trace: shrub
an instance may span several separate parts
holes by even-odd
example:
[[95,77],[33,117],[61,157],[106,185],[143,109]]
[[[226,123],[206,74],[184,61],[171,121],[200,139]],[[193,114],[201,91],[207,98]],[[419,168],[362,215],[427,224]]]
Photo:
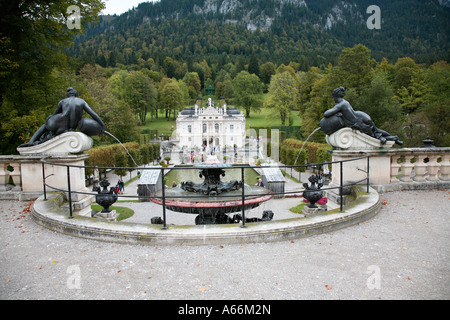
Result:
[[[280,161],[287,165],[293,165],[298,155],[296,165],[300,165],[305,164],[306,159],[308,164],[317,163],[327,162],[331,161],[331,154],[328,154],[328,149],[332,148],[327,144],[318,143],[312,142],[307,142],[305,145],[303,141],[292,139],[287,139],[283,141],[280,150]],[[295,169],[304,172],[306,168]],[[303,145],[303,149],[299,155],[301,149]]]

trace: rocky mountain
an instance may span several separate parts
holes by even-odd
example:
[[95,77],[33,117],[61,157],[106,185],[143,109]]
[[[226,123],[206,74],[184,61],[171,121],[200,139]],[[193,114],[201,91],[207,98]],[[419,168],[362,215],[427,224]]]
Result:
[[[111,56],[125,64],[134,63],[136,59],[160,55],[184,60],[190,57],[195,60],[206,58],[215,60],[224,55],[231,57],[255,55],[260,59],[281,63],[301,60],[308,61],[308,65],[324,65],[335,60],[342,48],[362,43],[371,49],[376,60],[386,57],[392,60],[402,56],[410,56],[421,62],[430,62],[442,59],[449,60],[450,44],[450,15],[449,0],[277,0],[163,0],[153,3],[145,3],[119,16],[102,17],[100,23],[88,29],[84,37],[77,38],[71,52],[74,56],[95,59],[107,64]],[[378,17],[368,8],[374,4],[380,9]],[[379,18],[379,28],[369,28],[368,24]]]

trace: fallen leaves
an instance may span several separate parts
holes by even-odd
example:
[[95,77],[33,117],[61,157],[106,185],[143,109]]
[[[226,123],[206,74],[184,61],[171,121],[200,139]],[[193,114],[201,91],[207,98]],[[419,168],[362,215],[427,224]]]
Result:
[[331,286],[327,285],[325,285],[325,287],[327,290],[331,290],[333,288]]
[[205,287],[200,287],[199,290],[200,292],[204,292],[208,289]]
[[25,207],[23,207],[16,211],[12,208],[8,209],[12,211],[8,211],[6,212],[3,210],[1,211],[7,219],[6,222],[10,223],[14,222],[18,223],[13,227],[15,228],[22,229],[20,233],[23,234],[31,231],[29,230],[25,230],[24,226],[22,221],[24,221],[23,219],[28,217],[32,207],[34,203],[34,201],[30,201]]

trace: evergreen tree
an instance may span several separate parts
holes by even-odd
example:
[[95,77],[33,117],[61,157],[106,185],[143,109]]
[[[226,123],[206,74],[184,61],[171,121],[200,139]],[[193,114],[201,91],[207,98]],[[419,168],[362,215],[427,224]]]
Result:
[[248,68],[248,72],[251,74],[254,74],[258,76],[258,77],[260,76],[260,72],[259,63],[257,57],[253,54],[250,59]]

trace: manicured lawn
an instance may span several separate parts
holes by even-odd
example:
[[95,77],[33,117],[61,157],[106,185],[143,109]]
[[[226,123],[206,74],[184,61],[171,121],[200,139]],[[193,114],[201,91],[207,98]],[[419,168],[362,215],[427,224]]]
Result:
[[[246,119],[246,127],[248,128],[251,123],[251,127],[266,127],[281,126],[281,121],[278,110],[271,110],[266,108],[262,108],[259,112],[250,111],[250,117]],[[301,120],[298,115],[298,111],[294,111],[294,119],[293,126],[300,126]],[[286,122],[285,125],[289,125]]]
[[[171,129],[173,124],[174,130],[176,130],[176,121],[171,119],[169,122],[165,117],[165,112],[160,112],[159,117],[160,118],[154,118],[152,122],[149,113],[147,116],[146,125],[139,127],[140,131],[141,131],[147,128],[151,130],[158,130],[158,136],[162,136],[161,135],[162,132],[165,136],[169,136],[173,133]],[[153,138],[152,136],[151,139]]]
[[[118,221],[126,219],[134,215],[134,211],[132,209],[124,207],[112,206],[109,208],[112,210],[116,210],[117,213],[119,213],[117,220]],[[99,212],[99,211],[103,210],[103,207],[97,204],[93,204],[92,206],[91,204],[91,209]]]

